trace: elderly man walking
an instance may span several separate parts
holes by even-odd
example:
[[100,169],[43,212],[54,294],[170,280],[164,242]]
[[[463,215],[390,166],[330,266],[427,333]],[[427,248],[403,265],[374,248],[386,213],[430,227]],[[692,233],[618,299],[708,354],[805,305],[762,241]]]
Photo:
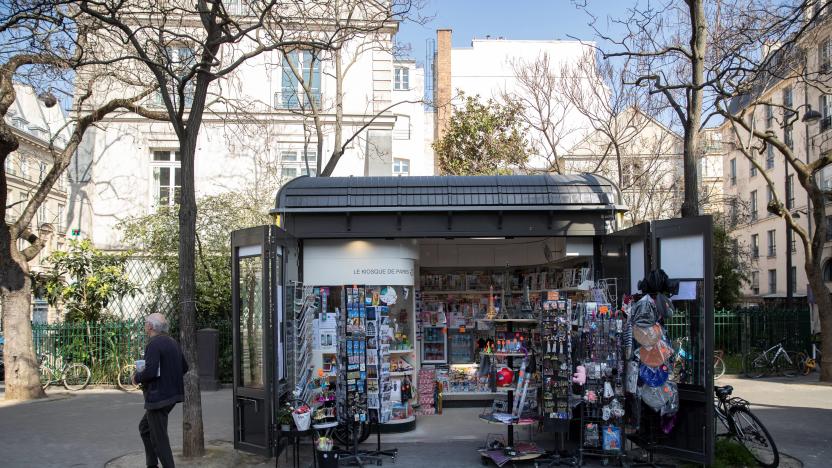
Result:
[[177,402],[183,402],[184,390],[183,376],[188,370],[188,366],[177,342],[168,335],[169,324],[163,314],[155,313],[147,317],[145,323],[145,331],[149,339],[144,352],[144,368],[138,368],[133,378],[135,383],[142,384],[146,411],[139,425],[139,430],[145,449],[147,467],[158,467],[158,461],[165,468],[173,468],[175,465],[167,431],[168,415]]

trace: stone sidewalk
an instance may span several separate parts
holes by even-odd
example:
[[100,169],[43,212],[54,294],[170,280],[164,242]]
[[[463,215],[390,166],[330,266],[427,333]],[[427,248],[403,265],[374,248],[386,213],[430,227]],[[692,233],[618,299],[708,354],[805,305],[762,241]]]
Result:
[[[50,399],[26,403],[0,402],[0,467],[143,467],[142,445],[136,428],[143,413],[141,395],[113,390],[86,390],[75,394],[57,390],[49,391]],[[811,378],[758,380],[722,379],[717,383],[734,385],[735,394],[752,402],[752,409],[766,424],[781,451],[802,460],[807,467],[824,467],[832,456],[832,436],[827,429],[832,417],[832,387],[816,384],[817,373]],[[448,409],[444,415],[420,418],[415,431],[406,434],[384,435],[383,447],[399,447],[400,455],[394,466],[436,468],[478,466],[480,461],[475,450],[495,428],[477,420],[478,409]],[[211,457],[181,464],[180,466],[275,466],[275,461],[230,451],[233,422],[230,390],[203,393],[205,436]],[[181,410],[178,406],[170,415],[170,432],[173,447],[181,448]],[[291,466],[291,460],[282,455],[277,466]],[[305,459],[309,457],[310,447],[302,447]],[[520,431],[518,438],[527,438],[525,431]]]

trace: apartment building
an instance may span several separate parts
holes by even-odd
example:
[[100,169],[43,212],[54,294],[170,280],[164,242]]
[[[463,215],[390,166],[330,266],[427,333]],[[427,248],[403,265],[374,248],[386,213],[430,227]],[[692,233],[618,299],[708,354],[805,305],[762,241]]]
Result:
[[678,216],[683,196],[682,188],[683,164],[683,144],[681,136],[661,123],[636,108],[629,108],[615,117],[618,133],[614,145],[608,133],[597,130],[591,132],[567,152],[565,158],[566,170],[571,173],[590,172],[605,176],[617,184],[621,190],[624,203],[630,208],[624,215],[624,225],[628,226],[651,220],[672,218]]
[[[322,168],[335,148],[336,90],[335,65],[329,54],[315,55],[307,50],[275,51],[256,56],[227,77],[218,93],[237,104],[233,106],[214,106],[206,112],[197,143],[195,173],[197,197],[231,191],[256,190],[275,193],[286,180],[303,175],[315,176],[319,140],[309,102],[313,98],[323,123]],[[333,176],[433,175],[432,152],[425,151],[423,95],[424,71],[412,61],[395,61],[391,47],[398,25],[392,22],[374,35],[372,47],[363,38],[349,39],[343,48],[344,75],[342,85],[343,143],[346,149],[334,171]],[[98,249],[115,250],[122,248],[118,225],[124,219],[149,214],[160,206],[176,204],[180,187],[180,165],[177,137],[169,123],[152,121],[130,113],[111,115],[88,133],[70,172],[73,185],[71,227],[80,230],[81,236],[91,238]],[[308,96],[294,72],[298,70],[311,79],[312,97]],[[144,105],[161,110],[159,97],[150,97]]]
[[[743,293],[752,302],[787,298],[790,289],[794,298],[807,297],[807,278],[803,267],[805,255],[803,247],[798,245],[798,236],[788,234],[785,220],[769,212],[768,207],[776,198],[798,218],[798,223],[805,229],[811,229],[811,221],[808,212],[808,198],[782,155],[772,145],[753,153],[757,164],[753,164],[737,147],[743,141],[747,141],[747,135],[742,132],[737,133],[729,122],[724,122],[719,128],[725,154],[723,158],[724,192],[726,203],[726,217],[733,230],[732,234],[739,244],[746,246],[752,257],[753,265],[749,284],[744,285]],[[753,113],[754,125],[775,133],[794,150],[797,157],[804,161],[815,160],[819,154],[813,143],[821,130],[825,131],[822,125],[804,123],[798,119],[791,125],[783,126],[785,108],[794,109],[801,107],[801,115],[820,98],[815,92],[790,79],[775,81],[763,91],[757,101],[767,103]],[[731,110],[738,113],[745,105],[742,99],[734,99]],[[762,172],[773,181],[773,191]]]
[[[7,181],[7,209],[5,222],[12,222],[17,219],[54,162],[52,151],[62,151],[66,145],[70,134],[67,119],[59,104],[48,106],[40,99],[32,87],[16,84],[15,89],[17,97],[5,118],[19,140],[19,148],[6,159],[5,170]],[[49,231],[53,232],[46,246],[30,263],[31,273],[45,272],[49,267],[47,259],[52,252],[65,248],[67,229],[67,178],[62,176],[50,192],[29,226],[34,232]],[[54,311],[47,308],[45,301],[35,299],[33,320],[40,322],[54,319]],[[25,248],[27,244],[19,238],[19,248]]]

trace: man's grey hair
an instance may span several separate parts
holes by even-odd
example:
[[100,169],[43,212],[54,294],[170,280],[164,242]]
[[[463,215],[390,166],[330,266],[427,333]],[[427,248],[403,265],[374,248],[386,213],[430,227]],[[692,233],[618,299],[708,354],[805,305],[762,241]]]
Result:
[[152,329],[158,333],[168,333],[169,329],[169,325],[166,318],[162,314],[158,313],[153,313],[146,317],[145,321],[150,325]]

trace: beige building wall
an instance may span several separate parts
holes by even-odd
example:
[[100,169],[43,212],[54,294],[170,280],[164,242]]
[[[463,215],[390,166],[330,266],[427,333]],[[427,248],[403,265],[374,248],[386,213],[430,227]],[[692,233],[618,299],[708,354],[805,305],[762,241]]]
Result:
[[[787,279],[794,275],[794,297],[805,297],[807,293],[807,280],[803,265],[805,256],[796,234],[792,246],[786,245],[786,221],[768,212],[767,207],[770,198],[775,196],[793,212],[800,214],[799,224],[803,227],[809,229],[806,193],[800,186],[791,170],[787,169],[785,159],[778,151],[765,149],[761,154],[755,152],[755,158],[763,170],[754,168],[752,162],[737,148],[748,143],[748,135],[742,132],[738,135],[728,121],[720,127],[725,151],[723,160],[724,190],[726,205],[726,219],[733,224],[732,236],[752,253],[752,275],[751,284],[744,285],[743,294],[750,299],[783,298],[787,297]],[[761,100],[781,105],[790,92],[794,107],[804,103],[807,97],[802,86],[797,86],[791,81],[784,81],[777,84],[765,92]],[[774,107],[770,118],[767,106],[758,106],[753,114],[756,127],[770,129],[784,140],[787,130],[782,127],[782,109]],[[810,140],[818,125],[808,126],[798,120],[792,127],[792,143],[797,157],[806,160],[806,139],[808,134]],[[795,188],[792,199],[787,196],[787,179],[790,173]],[[787,258],[790,254],[792,261],[792,273],[787,272]],[[773,181],[774,191],[770,193],[766,177]]]

